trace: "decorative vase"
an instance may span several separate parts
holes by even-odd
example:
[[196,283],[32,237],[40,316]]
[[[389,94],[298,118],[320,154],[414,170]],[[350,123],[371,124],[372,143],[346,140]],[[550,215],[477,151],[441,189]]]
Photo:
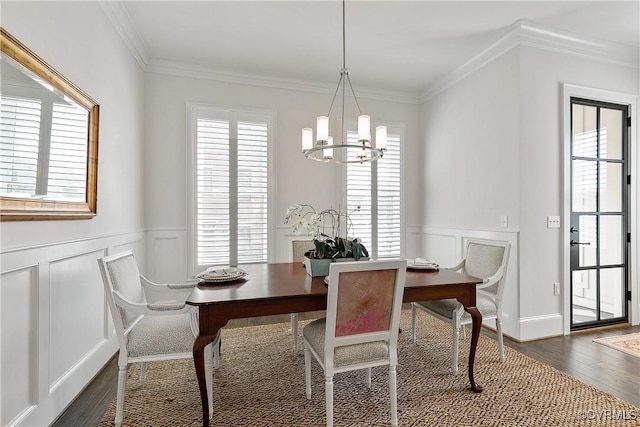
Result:
[[[304,264],[307,274],[313,277],[326,276],[329,274],[329,269],[331,262],[343,262],[354,261],[356,260],[352,257],[347,258],[325,259],[308,258],[305,254],[304,259]],[[369,257],[361,257],[358,261],[364,261],[369,260]]]

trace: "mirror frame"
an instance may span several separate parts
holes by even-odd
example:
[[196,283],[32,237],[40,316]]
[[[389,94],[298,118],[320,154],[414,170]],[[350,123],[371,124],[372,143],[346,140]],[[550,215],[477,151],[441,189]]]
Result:
[[89,113],[88,124],[88,134],[86,198],[84,202],[73,202],[49,200],[36,200],[14,197],[0,196],[0,221],[58,220],[65,219],[90,219],[97,215],[97,179],[98,157],[99,105],[85,93],[51,67],[43,60],[4,29],[0,27],[0,38],[1,52],[16,61],[86,109]]

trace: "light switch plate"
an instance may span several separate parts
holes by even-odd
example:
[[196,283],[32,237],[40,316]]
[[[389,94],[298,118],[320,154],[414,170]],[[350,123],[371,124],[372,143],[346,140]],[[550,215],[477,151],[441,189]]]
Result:
[[547,219],[547,228],[560,228],[560,216],[548,216]]

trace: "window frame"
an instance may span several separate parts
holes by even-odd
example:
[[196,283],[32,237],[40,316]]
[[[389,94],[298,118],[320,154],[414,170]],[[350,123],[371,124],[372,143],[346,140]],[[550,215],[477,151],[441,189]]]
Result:
[[[188,101],[186,105],[186,146],[187,177],[186,182],[187,210],[188,273],[191,278],[208,266],[197,265],[196,210],[196,155],[197,121],[199,117],[208,117],[226,115],[230,118],[230,123],[237,123],[237,115],[246,116],[254,115],[267,122],[267,242],[268,246],[266,262],[273,262],[273,249],[275,242],[275,186],[276,122],[276,112],[262,109],[201,103]],[[237,197],[236,204],[230,203],[230,213],[237,213]],[[230,236],[230,242],[235,242],[237,252],[237,237]],[[231,184],[237,183],[237,177],[231,177]],[[245,119],[241,117],[240,121]]]
[[[400,136],[400,163],[399,167],[400,177],[400,253],[399,258],[404,258],[406,251],[405,224],[406,211],[405,194],[405,164],[406,142],[405,138],[406,132],[406,124],[402,122],[376,121],[372,121],[371,126],[374,130],[376,126],[386,125],[388,130],[388,134],[396,134]],[[372,246],[367,248],[371,259],[375,260],[378,259],[378,234],[377,189],[378,187],[377,178],[374,182],[373,177],[377,177],[377,161],[383,161],[384,155],[382,159],[370,163],[372,168],[372,179],[371,188],[377,192],[371,195],[372,203],[372,216],[374,217],[372,221]],[[347,172],[348,164],[344,164],[337,168],[337,193],[342,206],[347,206]],[[353,121],[346,122],[347,130],[355,131],[357,124]],[[396,259],[394,258],[384,258],[387,259]]]

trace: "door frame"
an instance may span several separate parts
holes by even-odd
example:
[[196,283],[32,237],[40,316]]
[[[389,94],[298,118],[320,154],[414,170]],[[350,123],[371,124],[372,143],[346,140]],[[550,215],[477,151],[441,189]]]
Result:
[[627,302],[629,322],[633,325],[638,325],[640,321],[639,275],[637,270],[640,266],[640,255],[637,250],[638,246],[638,214],[640,210],[640,195],[638,185],[638,180],[640,153],[637,146],[638,126],[637,96],[629,94],[590,88],[564,83],[563,88],[562,108],[563,126],[563,212],[561,232],[562,236],[561,240],[563,290],[562,299],[563,333],[568,336],[571,332],[571,307],[570,248],[571,200],[571,98],[576,97],[617,104],[628,105],[631,119],[631,130],[628,141],[629,145],[627,163],[628,167],[627,171],[631,176],[631,191],[628,195],[628,230],[631,234],[631,240],[628,250],[628,288],[631,292],[632,300]]

